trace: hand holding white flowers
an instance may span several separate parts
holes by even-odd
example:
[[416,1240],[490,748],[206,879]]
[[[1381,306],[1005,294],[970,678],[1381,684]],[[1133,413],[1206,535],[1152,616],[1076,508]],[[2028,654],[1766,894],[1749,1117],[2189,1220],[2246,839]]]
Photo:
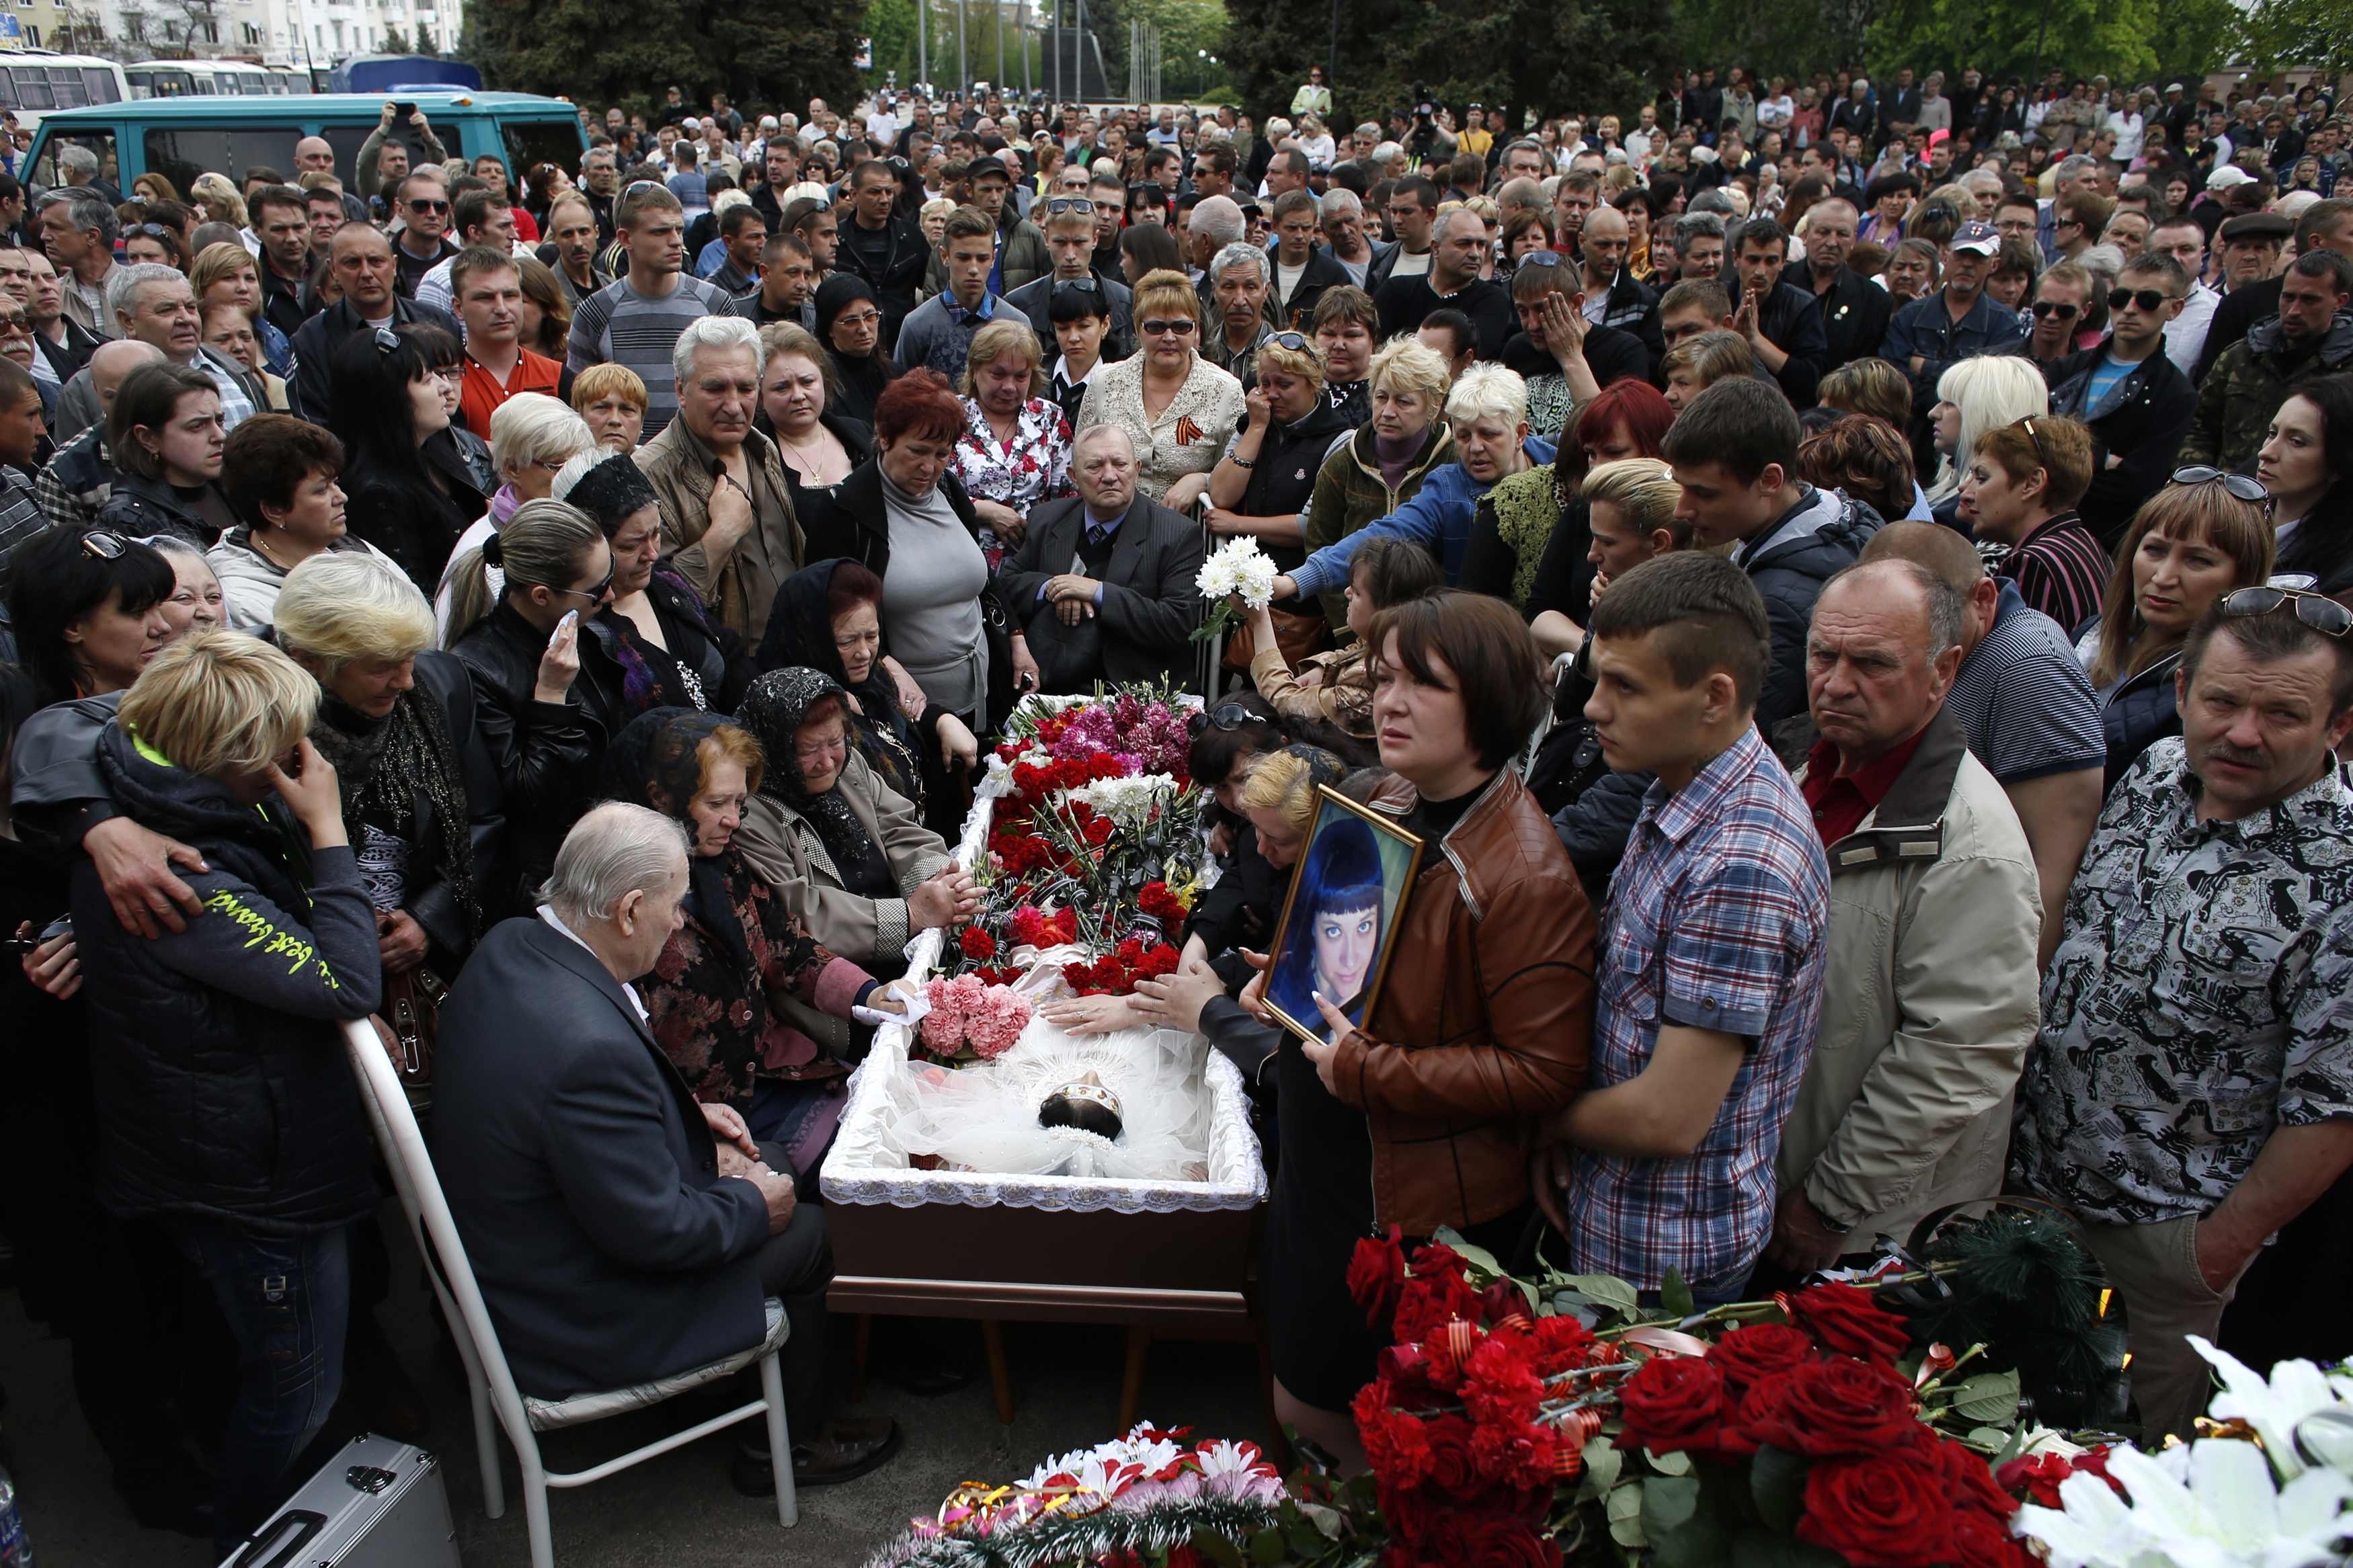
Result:
[[1196,641],[1223,633],[1236,619],[1236,603],[1252,612],[1271,606],[1277,573],[1273,563],[1262,551],[1255,535],[1240,535],[1227,540],[1206,558],[1197,574],[1196,586],[1209,609],[1203,626],[1194,634]]

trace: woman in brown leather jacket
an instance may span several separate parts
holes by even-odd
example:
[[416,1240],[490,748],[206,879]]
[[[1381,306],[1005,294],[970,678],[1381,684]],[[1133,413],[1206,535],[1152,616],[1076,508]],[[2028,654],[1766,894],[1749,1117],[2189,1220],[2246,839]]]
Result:
[[[1374,724],[1382,762],[1394,774],[1370,800],[1425,843],[1386,979],[1364,1027],[1354,1027],[1328,999],[1322,1005],[1335,1044],[1283,1037],[1275,1047],[1284,1138],[1266,1237],[1266,1304],[1280,1415],[1356,1468],[1363,1463],[1346,1405],[1371,1373],[1380,1337],[1366,1335],[1345,1280],[1356,1239],[1397,1226],[1414,1238],[1449,1226],[1513,1265],[1536,1214],[1525,1177],[1528,1130],[1585,1082],[1592,1016],[1594,914],[1553,827],[1509,765],[1544,710],[1543,662],[1527,630],[1507,604],[1482,595],[1448,590],[1388,608],[1372,626]],[[1241,999],[1254,1012],[1262,1006],[1263,973]]]

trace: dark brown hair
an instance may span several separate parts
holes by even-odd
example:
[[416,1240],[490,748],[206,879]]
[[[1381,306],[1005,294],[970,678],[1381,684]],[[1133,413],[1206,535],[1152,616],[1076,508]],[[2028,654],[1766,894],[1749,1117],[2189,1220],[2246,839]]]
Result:
[[[1386,607],[1376,618],[1367,639],[1371,661],[1377,671],[1391,637],[1395,637],[1398,664],[1419,682],[1451,689],[1461,699],[1466,732],[1482,767],[1499,768],[1520,750],[1541,718],[1547,700],[1545,660],[1518,613],[1501,599],[1457,589],[1442,589]],[[1441,663],[1451,678],[1441,679],[1436,670]]]

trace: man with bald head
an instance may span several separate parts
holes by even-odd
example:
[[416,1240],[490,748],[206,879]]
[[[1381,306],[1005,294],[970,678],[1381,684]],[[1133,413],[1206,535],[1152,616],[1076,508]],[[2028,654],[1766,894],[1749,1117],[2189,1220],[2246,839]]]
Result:
[[1806,291],[1816,300],[1828,346],[1820,366],[1824,374],[1852,361],[1875,355],[1894,310],[1893,296],[1846,264],[1857,238],[1858,214],[1852,204],[1833,196],[1814,205],[1807,212],[1805,258],[1784,267],[1781,282]]
[[1133,441],[1122,426],[1099,423],[1079,433],[1071,464],[1077,496],[1042,504],[1030,513],[1023,542],[997,569],[996,586],[1016,622],[1015,641],[1025,646],[1040,671],[1040,689],[1047,693],[1085,693],[1103,681],[1156,679],[1191,668],[1190,635],[1201,609],[1195,581],[1202,558],[1199,529],[1182,515],[1138,494],[1139,464]]
[[1479,277],[1481,263],[1489,252],[1483,219],[1466,207],[1458,207],[1438,217],[1430,230],[1430,266],[1425,274],[1394,274],[1374,292],[1384,338],[1417,332],[1426,318],[1441,309],[1461,311],[1474,327],[1476,358],[1500,361],[1505,342],[1518,328],[1518,319],[1509,293],[1501,284]]
[[290,389],[300,415],[323,423],[332,406],[332,363],[336,348],[353,332],[383,325],[397,326],[420,321],[440,327],[462,342],[464,335],[454,319],[438,308],[396,294],[393,243],[380,231],[363,224],[350,224],[336,232],[329,249],[329,265],[343,296],[337,303],[311,317],[293,336],[291,346],[299,365]]
[[[298,183],[301,175],[316,173],[333,177],[335,174],[335,156],[332,147],[322,136],[306,136],[299,141],[295,152],[295,163]],[[347,222],[367,222],[369,215],[365,204],[346,189],[342,193],[341,199]]]
[[1587,300],[1582,311],[1588,321],[1630,332],[1641,341],[1648,359],[1648,371],[1653,377],[1665,349],[1659,316],[1657,294],[1632,276],[1625,265],[1630,247],[1630,226],[1623,212],[1602,205],[1584,217],[1581,228],[1581,289]]
[[1934,574],[1962,602],[1961,663],[1945,703],[1975,755],[2001,785],[2022,824],[2036,862],[2043,916],[2038,960],[2046,964],[2058,942],[2065,899],[2102,806],[2106,751],[2096,699],[2066,633],[2053,619],[2026,605],[2013,584],[1990,577],[1968,538],[1940,524],[1899,521],[1881,529],[1862,550],[1861,562],[1905,561]]
[[1944,702],[1962,659],[1963,600],[1933,571],[1904,560],[1852,566],[1829,581],[1814,606],[1805,660],[1808,708],[1820,737],[1798,779],[1827,855],[1831,888],[1819,1041],[1783,1132],[1776,1169],[1779,1194],[1767,1262],[1799,1275],[1887,1235],[1905,1236],[1926,1214],[2002,1191],[2013,1092],[2036,1031],[2039,983],[2037,876],[2023,828],[1999,784],[1974,755]]
[[34,497],[54,526],[86,529],[94,526],[118,477],[106,440],[106,419],[122,379],[142,364],[164,363],[164,352],[145,342],[133,340],[102,343],[93,352],[87,367],[88,382],[100,409],[98,420],[61,446],[33,480]]

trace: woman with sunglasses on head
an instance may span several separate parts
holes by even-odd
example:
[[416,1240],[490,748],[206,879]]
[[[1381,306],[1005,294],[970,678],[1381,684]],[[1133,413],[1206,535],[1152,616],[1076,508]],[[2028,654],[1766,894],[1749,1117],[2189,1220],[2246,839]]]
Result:
[[487,498],[456,446],[433,439],[449,429],[452,405],[425,344],[385,325],[353,332],[334,352],[331,427],[343,443],[347,523],[352,533],[382,550],[427,595],[437,588],[457,542],[487,509]]
[[108,417],[107,444],[120,476],[99,516],[99,525],[127,539],[171,533],[206,549],[240,521],[219,487],[225,441],[219,392],[204,369],[150,363],[132,371],[121,383]]
[[2101,616],[2089,624],[2076,643],[2099,701],[2107,747],[2105,788],[2111,789],[2151,742],[2181,732],[2174,676],[2190,630],[2215,603],[2233,590],[2265,584],[2275,556],[2271,499],[2254,479],[2201,466],[2179,469],[2168,485],[2141,507],[2122,542],[2102,600]]
[[1082,403],[1078,428],[1106,422],[1122,426],[1133,438],[1139,461],[1138,492],[1181,512],[1208,491],[1211,473],[1245,413],[1240,382],[1199,356],[1202,315],[1199,299],[1183,272],[1169,268],[1149,272],[1138,281],[1131,306],[1141,349],[1136,355],[1107,367],[1092,383]]
[[[567,832],[591,802],[607,743],[628,716],[622,710],[623,670],[590,625],[612,597],[615,556],[597,521],[576,507],[551,499],[528,502],[480,546],[464,553],[453,565],[451,614],[444,646],[466,666],[476,691],[479,731],[496,768],[512,834],[509,885],[491,891],[496,903],[528,908]],[[503,580],[494,588],[490,574],[495,569]]]
[[25,544],[12,557],[7,605],[20,667],[31,679],[41,706],[121,692],[185,626],[169,606],[179,584],[173,563],[149,542],[107,531],[51,529]]
[[2313,590],[2334,596],[2353,588],[2353,374],[2307,379],[2293,389],[2274,414],[2257,458],[2255,477],[2274,495],[2277,573],[2308,577]]
[[136,223],[123,228],[121,239],[121,253],[123,265],[159,264],[185,272],[188,269],[184,238],[171,228],[155,223]]

